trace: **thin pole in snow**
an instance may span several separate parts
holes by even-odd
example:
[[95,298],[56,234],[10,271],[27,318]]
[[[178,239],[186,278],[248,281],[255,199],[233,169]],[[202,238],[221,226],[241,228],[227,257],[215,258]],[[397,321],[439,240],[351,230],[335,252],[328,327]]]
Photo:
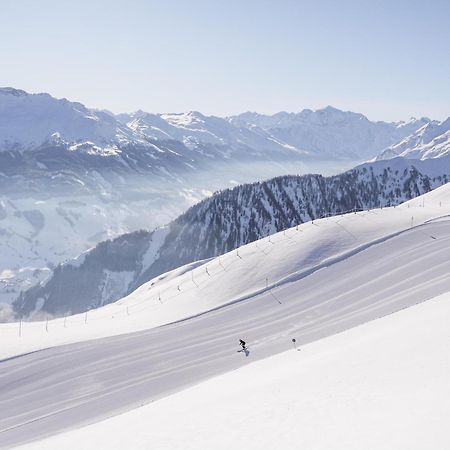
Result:
[[207,266],[205,266],[205,270],[208,276],[211,276],[208,270]]
[[21,337],[22,333],[22,320],[20,317],[19,326],[19,337]]
[[192,269],[191,274],[192,281],[196,287],[199,287],[197,283],[195,282],[194,277],[194,272]]
[[236,252],[236,256],[241,259],[242,259],[242,258],[239,253],[239,251],[237,248]]
[[294,338],[292,338],[292,342],[295,350],[296,349],[297,351],[296,339]]
[[158,293],[158,299],[161,304],[162,304],[162,302],[160,293]]
[[411,229],[413,226],[413,215],[411,218]]
[[88,312],[87,310],[85,313],[85,324],[87,324],[87,320]]
[[266,282],[266,289],[268,286],[268,277],[265,278]]
[[271,296],[280,304],[282,304],[282,303],[278,298],[272,291],[273,290],[270,290],[268,291]]

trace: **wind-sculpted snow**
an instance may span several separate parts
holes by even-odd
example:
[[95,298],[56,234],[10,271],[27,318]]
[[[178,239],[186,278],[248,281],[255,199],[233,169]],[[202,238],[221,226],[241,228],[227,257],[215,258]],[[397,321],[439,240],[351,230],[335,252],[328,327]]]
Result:
[[[311,220],[343,212],[396,205],[450,181],[450,159],[412,163],[403,159],[396,159],[388,163],[382,162],[360,166],[353,170],[334,177],[324,177],[316,175],[281,177],[259,183],[245,185],[223,191],[195,205],[164,229],[164,239],[160,238],[162,232],[129,234],[118,240],[104,243],[90,252],[85,264],[68,264],[58,267],[44,286],[37,286],[25,292],[14,304],[18,314],[27,317],[35,310],[39,300],[42,311],[58,315],[79,312],[116,300],[132,291],[145,282],[165,272],[192,262],[217,256],[271,234]],[[103,250],[105,248],[128,261],[133,260],[129,270],[133,271],[132,281],[125,284],[120,282],[123,278],[122,269],[117,270],[116,290],[106,293],[104,288],[106,278],[112,282],[115,272]],[[143,252],[152,244],[152,259],[146,260]],[[129,242],[133,252],[129,254],[130,249],[121,246],[124,241]]]
[[[242,247],[223,256],[165,274],[151,281],[120,301],[81,315],[44,322],[0,325],[3,360],[0,364],[0,445],[7,447],[42,438],[55,433],[97,421],[131,409],[203,380],[291,348],[293,336],[302,345],[425,301],[450,291],[450,251],[450,184],[399,206],[334,216],[309,222]],[[244,338],[250,346],[247,353],[236,353],[238,338]]]

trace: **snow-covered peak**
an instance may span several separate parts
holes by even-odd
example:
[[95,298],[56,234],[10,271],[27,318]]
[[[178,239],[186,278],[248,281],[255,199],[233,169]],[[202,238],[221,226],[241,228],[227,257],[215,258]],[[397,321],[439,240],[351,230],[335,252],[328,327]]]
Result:
[[431,120],[425,117],[418,119],[411,117],[408,121],[403,121],[390,123],[381,121],[379,122],[372,122],[363,114],[349,111],[345,111],[329,105],[315,110],[309,109],[304,109],[298,112],[289,112],[283,111],[270,115],[261,114],[254,112],[246,112],[239,115],[229,117],[228,120],[235,123],[257,126],[265,129],[278,128],[286,128],[294,125],[307,124],[316,124],[329,125],[335,123],[358,121],[389,126],[396,128],[406,128],[415,130],[421,126],[431,121]]
[[426,117],[421,117],[420,119],[414,118],[416,117],[411,117],[409,120],[405,121],[401,121],[397,123],[397,127],[399,128],[406,127],[412,125],[423,124],[427,124],[432,121],[430,118]]
[[83,104],[76,102],[71,102],[66,99],[57,99],[48,94],[29,94],[24,91],[11,88],[2,88],[0,98],[0,150],[11,149],[29,149],[37,147],[51,140],[54,134],[58,133],[60,139],[70,144],[90,141],[102,147],[125,139],[133,139],[132,131],[118,122],[114,116],[103,111],[98,111],[86,108]]
[[372,122],[362,114],[341,110],[331,106],[316,110],[305,109],[297,113],[281,112],[271,115],[265,115],[249,112],[236,116],[227,119],[236,126],[247,127],[253,130],[262,129],[270,138],[295,148],[306,150],[311,154],[325,154],[336,157],[351,154],[356,159],[373,153],[376,148],[385,148],[389,146],[388,142],[394,143],[401,140],[428,122],[424,119],[412,119],[407,122],[394,123],[382,122]]
[[450,117],[444,121],[440,122],[434,121],[429,122],[420,127],[417,131],[399,142],[386,148],[376,159],[378,160],[389,159],[398,156],[414,159],[425,159],[442,157],[450,154]]
[[304,110],[300,112],[298,116],[305,119],[307,118],[318,121],[322,123],[333,123],[339,121],[357,120],[361,120],[368,121],[367,117],[362,114],[349,111],[344,111],[334,107],[330,105],[325,107],[314,111],[308,110]]
[[146,145],[155,140],[171,140],[180,141],[190,150],[205,154],[205,146],[210,157],[228,158],[252,155],[267,155],[272,159],[279,155],[297,158],[305,156],[333,159],[342,158],[358,161],[372,158],[382,150],[416,132],[418,128],[428,122],[424,119],[401,123],[371,122],[362,114],[339,110],[331,106],[316,110],[305,109],[297,113],[284,112],[268,115],[248,112],[237,116],[225,118],[204,115],[197,111],[182,113],[151,114],[141,110],[128,114],[115,115],[108,111],[87,108],[83,104],[65,99],[57,99],[47,94],[31,94],[8,87],[0,90],[0,150],[21,149],[33,149],[51,141],[52,134],[58,133],[60,142],[68,147],[91,142],[100,149],[127,144]]
[[297,113],[282,111],[271,115],[259,114],[255,112],[248,112],[235,116],[229,117],[229,120],[236,123],[254,125],[265,129],[274,128],[285,128],[307,122],[316,123],[328,123],[344,119],[349,119],[368,120],[364,115],[357,113],[343,111],[332,106],[326,106],[325,108],[314,110],[308,109],[304,109]]
[[170,124],[179,127],[192,127],[194,128],[199,125],[204,125],[206,117],[199,112],[195,111],[191,111],[186,113],[171,113],[161,114],[161,118],[165,120]]
[[12,95],[18,97],[24,96],[28,96],[29,94],[26,92],[22,90],[13,88],[11,87],[5,87],[1,88],[0,86],[0,95]]

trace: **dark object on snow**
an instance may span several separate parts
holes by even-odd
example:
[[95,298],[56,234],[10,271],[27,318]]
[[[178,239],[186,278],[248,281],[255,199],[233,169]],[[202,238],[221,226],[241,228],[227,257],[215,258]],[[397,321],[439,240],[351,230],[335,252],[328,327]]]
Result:
[[240,338],[239,342],[243,349],[246,349],[246,345],[245,341],[244,341],[241,339]]

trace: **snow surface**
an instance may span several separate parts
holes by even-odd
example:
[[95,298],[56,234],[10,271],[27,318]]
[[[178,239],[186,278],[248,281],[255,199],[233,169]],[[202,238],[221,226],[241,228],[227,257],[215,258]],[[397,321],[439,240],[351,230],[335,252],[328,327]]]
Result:
[[251,449],[366,450],[421,450],[426,449],[447,450],[450,437],[448,426],[450,418],[450,346],[449,341],[450,295],[446,294],[427,302],[302,347],[300,351],[290,350],[207,381],[189,389],[107,420],[22,447],[29,450],[70,448],[147,449],[193,450],[202,449]]
[[399,234],[419,225],[414,235],[428,237],[430,225],[422,224],[442,216],[450,215],[450,183],[429,193],[396,207],[379,209],[332,217],[309,222],[260,240],[208,261],[185,266],[151,280],[123,299],[87,313],[48,321],[21,323],[21,334],[19,338],[19,323],[0,324],[0,337],[5,344],[0,347],[0,359],[52,346],[143,330],[186,318],[246,298],[260,298],[277,289],[288,289],[317,271],[345,259],[379,243],[390,247],[392,239]]
[[[291,348],[293,336],[302,345],[375,319],[450,291],[450,184],[398,207],[353,214],[316,221],[243,247],[222,257],[184,267],[151,281],[123,300],[83,315],[45,322],[1,325],[0,402],[0,446],[6,447],[28,442],[108,418],[212,377]],[[342,387],[335,396],[322,394],[318,403],[313,403],[314,396],[308,392],[310,400],[302,406],[318,414],[326,408],[326,401],[338,401],[327,417],[338,415],[340,421],[333,429],[340,434],[342,422],[351,423],[366,400],[375,401],[379,393],[362,389],[367,380],[368,368],[354,376],[362,383],[360,393],[352,391],[352,378],[346,378],[346,364],[340,364],[339,345],[335,352],[332,345],[323,347],[323,355],[329,355],[330,361],[312,353],[311,362],[320,366],[305,378],[306,386],[316,380],[316,392],[328,381]],[[420,398],[417,414],[432,422],[431,433],[448,416],[444,401],[426,403],[424,393]],[[367,358],[359,360],[352,351],[353,366],[366,367],[368,358],[378,365],[377,352],[368,352],[377,341],[358,350]],[[387,377],[398,370],[396,383],[418,379],[406,376],[405,366],[385,366],[381,370]],[[387,390],[374,418],[386,414],[386,426],[393,423],[386,408]],[[229,395],[252,399],[262,395],[246,383],[248,389]],[[269,373],[254,381],[261,390],[271,378],[276,385],[285,383]],[[239,337],[251,344],[248,354],[236,352]],[[432,388],[438,390],[442,372],[433,369]],[[342,406],[341,396],[354,394],[357,404]],[[161,442],[170,446],[177,433],[165,437],[161,430]],[[440,322],[424,322],[438,334]],[[270,430],[255,411],[254,422]],[[388,427],[378,434],[380,439],[390,438]],[[142,428],[152,434],[147,439],[154,439],[153,430],[146,425]],[[265,417],[269,420],[273,415],[266,404]],[[388,389],[389,377],[379,381]],[[191,407],[181,402],[179,412]],[[324,435],[316,425],[313,435]],[[284,356],[274,362],[280,369]],[[393,327],[396,336],[401,334],[401,328]],[[227,408],[221,408],[213,413],[224,414]],[[235,409],[236,421],[240,420],[239,409]],[[276,395],[277,390],[272,387],[269,395]],[[193,422],[190,431],[200,429]],[[427,389],[423,382],[417,389]],[[344,371],[337,377],[339,366]]]

